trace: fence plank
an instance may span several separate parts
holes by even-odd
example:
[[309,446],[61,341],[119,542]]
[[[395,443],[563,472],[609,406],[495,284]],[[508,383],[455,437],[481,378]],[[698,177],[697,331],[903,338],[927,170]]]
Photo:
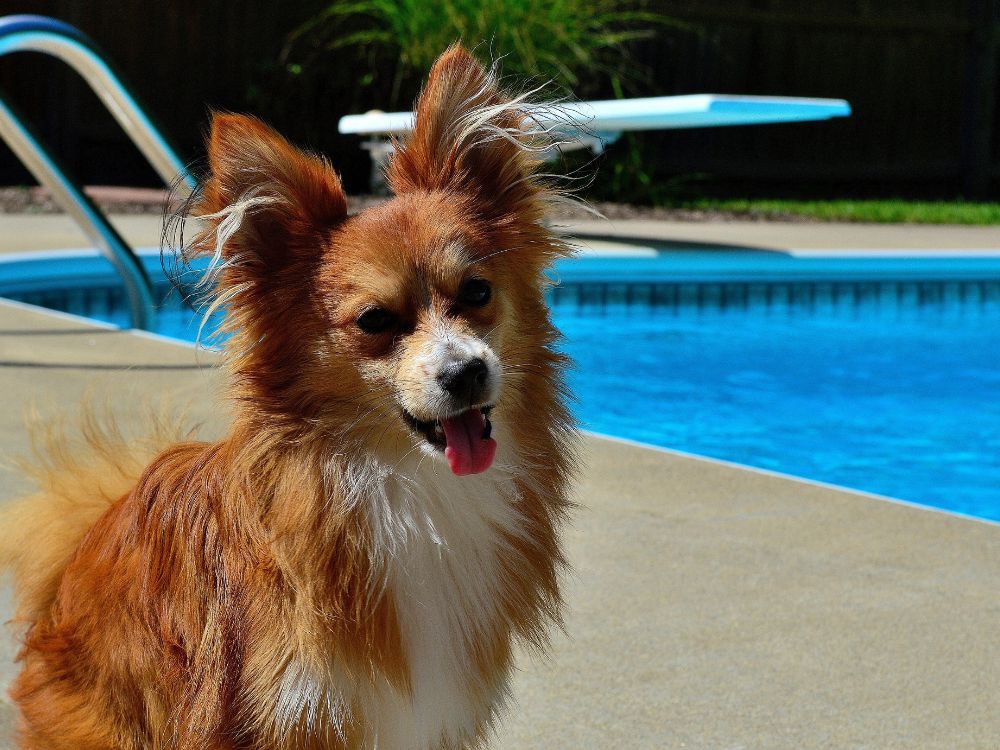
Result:
[[992,171],[990,162],[994,124],[998,26],[997,3],[993,0],[969,0],[969,12],[973,27],[967,52],[965,91],[962,110],[962,119],[960,161],[963,177],[963,193],[971,197],[983,197],[987,194]]

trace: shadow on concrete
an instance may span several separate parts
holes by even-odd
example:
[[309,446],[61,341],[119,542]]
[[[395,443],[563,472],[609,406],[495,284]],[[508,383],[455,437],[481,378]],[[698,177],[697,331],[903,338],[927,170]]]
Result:
[[732,252],[736,251],[749,254],[784,255],[788,255],[788,251],[772,248],[748,245],[726,244],[685,240],[651,240],[642,244],[657,250],[664,250],[674,252],[692,251],[699,252]]
[[185,370],[200,370],[216,366],[212,364],[197,363],[185,364],[164,364],[160,363],[140,364],[83,363],[38,362],[22,361],[6,361],[0,360],[0,368],[44,369],[49,370],[82,370],[105,371],[162,371]]
[[611,233],[606,234],[585,232],[581,233],[570,232],[564,237],[580,245],[589,241],[606,242],[621,246],[629,246],[657,251],[684,252],[738,252],[752,254],[789,255],[787,250],[764,246],[746,244],[700,241],[687,239],[677,240],[641,237],[621,236]]
[[26,328],[16,329],[0,329],[0,336],[44,336],[75,335],[86,335],[117,334],[123,332],[118,329],[92,328],[69,329],[30,329]]

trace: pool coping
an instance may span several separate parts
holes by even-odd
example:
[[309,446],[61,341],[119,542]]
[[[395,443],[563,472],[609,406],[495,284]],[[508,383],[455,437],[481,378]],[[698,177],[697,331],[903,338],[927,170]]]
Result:
[[825,481],[765,468],[730,460],[658,445],[597,431],[583,429],[582,432],[602,439],[640,448],[661,452],[671,455],[710,462],[771,477],[798,482],[818,487],[852,494],[878,501],[891,503],[914,509],[938,513],[964,520],[978,522],[1000,527],[1000,521],[926,504]]
[[[774,252],[739,251],[728,249],[687,251],[676,248],[655,248],[640,244],[631,250],[623,249],[622,243],[613,243],[611,248],[588,246],[571,258],[559,261],[550,274],[554,287],[635,284],[648,288],[655,284],[676,287],[693,284],[781,285],[785,286],[835,284],[893,284],[971,282],[1000,282],[1000,250],[921,251],[901,253],[889,250],[831,252],[811,249]],[[117,278],[112,264],[96,250],[75,248],[0,255],[0,267],[11,266],[8,278],[0,287],[10,293],[30,292],[42,277],[31,271],[32,265],[72,259],[84,264],[75,276],[115,283]],[[43,280],[53,288],[72,289],[71,277],[47,267]],[[151,274],[162,256],[158,248],[140,248],[137,253]],[[635,262],[622,265],[625,259]]]
[[989,253],[1000,247],[1000,226],[891,224],[816,222],[732,221],[616,220],[600,219],[563,221],[553,225],[560,231],[571,236],[616,242],[665,243],[675,246],[688,244],[704,248],[717,247],[721,248],[781,252],[789,249],[839,251],[848,248],[868,250],[894,250],[905,252],[926,249],[952,251],[964,249],[986,249]]
[[[963,248],[945,249],[923,248],[812,248],[808,247],[772,249],[709,244],[699,247],[693,245],[657,246],[653,240],[612,236],[604,237],[574,236],[578,257],[650,257],[664,253],[692,251],[710,253],[717,251],[740,253],[762,253],[804,258],[884,259],[927,258],[947,259],[956,258],[1000,258],[1000,248]],[[0,254],[0,264],[25,261],[77,257],[91,257],[100,252],[95,249],[78,247],[57,249],[16,251]],[[136,249],[137,254],[145,258],[161,255],[160,247],[144,246]],[[596,247],[587,245],[592,240],[599,243]]]

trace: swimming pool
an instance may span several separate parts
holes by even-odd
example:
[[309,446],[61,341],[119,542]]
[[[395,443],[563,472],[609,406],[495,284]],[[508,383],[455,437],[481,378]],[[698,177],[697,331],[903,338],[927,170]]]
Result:
[[[577,364],[570,376],[580,422],[595,431],[878,493],[965,514],[1000,520],[1000,299],[1000,257],[795,257],[779,253],[670,251],[631,257],[585,257],[561,263],[553,273],[559,283],[550,292],[553,315]],[[41,261],[24,257],[5,262],[0,273],[0,295],[126,325],[124,297],[103,259],[82,251]],[[162,333],[191,341],[197,333],[197,322],[162,279],[156,254],[143,257],[166,299],[159,322]]]

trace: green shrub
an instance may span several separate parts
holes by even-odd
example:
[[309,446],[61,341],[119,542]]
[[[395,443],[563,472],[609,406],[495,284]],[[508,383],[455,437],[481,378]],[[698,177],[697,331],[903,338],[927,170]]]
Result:
[[[630,64],[628,46],[631,41],[652,36],[654,27],[664,22],[663,17],[643,10],[641,3],[612,0],[352,0],[334,3],[291,34],[286,52],[290,58],[305,46],[315,61],[318,53],[352,48],[369,54],[376,49],[381,60],[394,60],[390,100],[385,106],[407,106],[414,95],[411,83],[424,75],[436,57],[451,43],[462,40],[486,62],[501,56],[503,72],[521,79],[552,80],[582,97],[601,91],[622,91],[635,76],[635,66]],[[360,71],[359,84],[372,83],[369,71]]]

